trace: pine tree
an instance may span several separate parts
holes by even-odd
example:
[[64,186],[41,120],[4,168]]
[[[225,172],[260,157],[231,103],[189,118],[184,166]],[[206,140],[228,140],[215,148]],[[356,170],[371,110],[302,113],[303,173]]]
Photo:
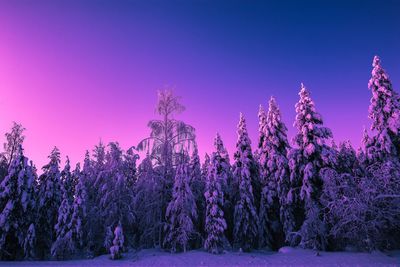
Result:
[[86,238],[86,246],[89,256],[93,256],[99,253],[103,247],[102,245],[102,241],[103,228],[98,226],[101,222],[100,210],[98,205],[99,191],[98,187],[95,184],[98,172],[95,166],[97,166],[96,162],[91,160],[90,156],[89,151],[86,150],[81,175],[81,179],[86,189],[86,231],[87,229]]
[[71,228],[75,245],[77,248],[82,249],[86,243],[87,235],[87,211],[88,199],[87,192],[83,177],[84,177],[80,170],[80,166],[78,162],[73,173],[74,178],[77,182],[75,186],[75,195],[73,200],[72,209]]
[[206,182],[206,191],[204,195],[206,203],[206,215],[205,228],[206,238],[204,244],[204,248],[209,252],[214,254],[218,254],[222,252],[226,239],[224,233],[227,227],[224,217],[223,207],[224,203],[224,195],[220,183],[221,179],[219,178],[218,171],[220,164],[217,154],[214,153],[211,160],[207,173],[208,174]]
[[61,179],[61,189],[63,194],[65,193],[69,201],[72,202],[74,194],[74,189],[76,182],[75,180],[74,182],[74,178],[71,173],[70,161],[68,155],[66,161],[64,168],[61,172],[60,181]]
[[127,181],[127,186],[131,188],[134,186],[137,180],[137,166],[136,168],[137,163],[136,163],[139,158],[139,155],[134,152],[134,148],[132,147],[125,153],[124,158],[124,176],[126,177]]
[[163,244],[170,248],[172,252],[182,251],[186,252],[190,240],[195,233],[195,230],[193,222],[197,219],[197,208],[193,194],[189,185],[190,175],[188,171],[188,162],[182,162],[177,168],[174,183],[172,199],[167,208],[166,215],[167,219],[166,232],[166,236]]
[[196,231],[198,234],[195,243],[195,247],[200,247],[202,242],[201,237],[204,228],[204,224],[205,218],[204,219],[205,207],[204,193],[205,191],[205,180],[202,175],[201,170],[201,166],[197,148],[197,143],[193,151],[192,156],[191,156],[189,165],[190,171],[189,169],[190,175],[190,187],[193,193],[195,199],[197,210],[198,215],[196,223],[195,221]]
[[[105,227],[109,226],[112,230],[120,222],[123,228],[128,229],[133,227],[134,219],[135,217],[133,209],[134,199],[133,187],[128,187],[127,177],[125,177],[124,172],[123,152],[118,143],[116,142],[112,142],[108,144],[109,150],[106,155],[106,160],[104,170],[98,175],[98,180],[101,185],[99,203],[102,210],[101,215]],[[128,243],[132,241],[131,236],[127,239]],[[104,236],[106,232],[104,228]]]
[[38,195],[39,215],[38,224],[40,227],[36,229],[38,240],[39,257],[44,258],[50,251],[51,245],[56,239],[56,233],[54,227],[57,224],[58,212],[62,199],[62,195],[59,164],[60,164],[60,153],[57,147],[55,147],[49,156],[50,162],[42,168],[44,173],[39,178]]
[[234,245],[246,251],[248,251],[256,245],[258,232],[257,229],[258,219],[256,207],[254,203],[252,180],[257,179],[257,173],[255,169],[256,164],[253,158],[251,148],[251,142],[248,135],[245,120],[242,114],[240,114],[240,120],[238,126],[238,140],[236,144],[236,148],[237,150],[234,156],[235,161],[234,166],[234,175],[238,182],[239,190],[238,195],[238,199],[235,206],[234,217]]
[[208,176],[208,172],[210,165],[210,156],[206,153],[204,158],[204,162],[202,166],[201,167],[201,173],[202,175],[204,180],[206,181]]
[[214,141],[214,145],[215,151],[212,155],[215,161],[217,173],[216,171],[217,179],[218,179],[224,196],[223,206],[224,216],[227,224],[227,228],[225,234],[229,241],[233,243],[233,232],[234,210],[234,203],[236,202],[238,190],[238,184],[233,180],[233,176],[231,168],[229,156],[227,151],[223,143],[221,136],[217,133]]
[[114,231],[114,236],[115,236],[113,240],[113,246],[110,247],[111,259],[116,260],[114,259],[119,259],[122,257],[122,253],[124,245],[124,237],[122,225],[119,223],[116,227]]
[[[299,233],[301,238],[301,246],[307,248],[320,249],[325,250],[327,243],[326,237],[327,233],[326,225],[323,220],[323,208],[320,202],[320,197],[322,192],[323,182],[320,172],[322,168],[328,167],[333,164],[332,151],[324,142],[333,136],[329,128],[324,127],[321,115],[316,110],[313,102],[308,91],[302,83],[301,88],[299,93],[300,99],[296,106],[296,120],[294,124],[298,131],[294,138],[294,142],[298,148],[290,154],[289,163],[290,161],[291,179],[296,184],[291,186],[295,189],[298,185],[298,181],[301,181],[300,198],[305,202],[305,219],[302,225]],[[294,199],[298,202],[298,196],[291,195],[290,199]]]
[[161,218],[161,204],[160,199],[162,191],[159,180],[159,177],[154,170],[152,164],[151,160],[147,155],[138,167],[138,180],[135,189],[134,209],[136,214],[136,222],[139,238],[139,245],[146,247],[155,247],[158,243],[160,232],[160,226],[162,222]]
[[290,222],[293,217],[290,203],[287,200],[287,195],[290,189],[289,170],[287,157],[287,153],[289,146],[287,138],[287,129],[282,121],[280,111],[275,100],[272,96],[269,102],[269,109],[267,114],[265,120],[260,121],[260,127],[263,136],[261,145],[259,149],[260,157],[260,173],[262,188],[261,201],[259,215],[260,222],[259,227],[259,243],[260,247],[270,247],[276,250],[283,245],[285,240],[285,233],[291,230],[291,226]]
[[23,148],[19,146],[9,167],[8,174],[4,179],[0,185],[0,259],[21,259],[22,257],[29,259],[35,257],[35,244],[36,240],[35,233],[35,221],[37,205],[35,199],[35,180],[36,176],[32,165],[28,165],[28,160],[23,154]]
[[372,77],[369,81],[368,86],[372,93],[369,109],[369,117],[372,121],[371,130],[376,130],[376,136],[374,136],[374,144],[376,149],[374,159],[380,161],[384,160],[388,157],[398,156],[400,149],[400,97],[393,89],[389,77],[381,65],[379,56],[374,56],[373,63]]
[[52,257],[59,260],[63,260],[71,256],[75,251],[75,246],[73,240],[71,225],[72,213],[72,202],[69,198],[68,193],[64,188],[63,195],[61,204],[58,210],[58,217],[56,225],[54,226],[56,234],[56,239],[51,248],[51,253]]

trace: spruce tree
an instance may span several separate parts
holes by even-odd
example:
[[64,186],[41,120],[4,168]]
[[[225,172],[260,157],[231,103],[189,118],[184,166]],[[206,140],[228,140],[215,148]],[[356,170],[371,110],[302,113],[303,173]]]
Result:
[[140,246],[146,247],[156,247],[160,234],[160,226],[162,222],[161,217],[161,207],[160,198],[162,189],[159,182],[159,177],[154,170],[152,164],[151,160],[148,155],[147,155],[138,167],[138,178],[134,193],[135,197],[134,204],[134,208],[136,216],[136,222],[139,239],[138,241]]
[[197,143],[193,150],[189,165],[190,185],[196,204],[198,217],[195,223],[196,231],[198,233],[195,244],[196,247],[200,247],[202,242],[201,236],[203,232],[205,217],[204,219],[205,207],[204,193],[205,191],[205,180],[202,175],[201,170],[201,166],[197,148]]
[[285,240],[285,236],[284,232],[291,231],[290,222],[293,218],[291,207],[287,200],[287,195],[290,189],[289,170],[287,157],[287,153],[289,146],[287,138],[287,129],[282,121],[280,111],[275,100],[272,96],[269,102],[269,109],[265,119],[260,121],[263,138],[262,138],[259,150],[260,156],[260,173],[262,189],[259,217],[260,221],[259,228],[259,243],[260,247],[268,247],[277,249],[283,245]]
[[58,210],[58,217],[56,225],[54,226],[56,235],[56,239],[51,248],[51,253],[52,257],[59,260],[63,260],[71,256],[75,251],[75,246],[73,240],[71,225],[72,213],[72,201],[69,199],[67,191],[63,190],[63,195],[61,204]]
[[190,176],[188,169],[188,163],[184,161],[177,167],[174,183],[172,198],[167,208],[166,213],[167,222],[166,229],[166,236],[164,241],[164,245],[169,248],[170,248],[171,252],[186,251],[189,247],[189,242],[193,237],[195,233],[194,221],[197,219],[197,210],[195,200],[189,184]]
[[77,181],[75,187],[75,194],[72,205],[72,209],[71,228],[75,245],[77,248],[82,249],[86,245],[87,237],[87,209],[88,201],[87,190],[84,181],[84,177],[80,170],[80,166],[78,162],[73,173],[74,179]]
[[222,252],[226,239],[224,233],[227,227],[226,221],[224,217],[223,204],[224,206],[224,194],[220,183],[221,179],[219,178],[218,171],[220,164],[217,154],[213,154],[207,173],[208,174],[206,182],[206,191],[204,195],[206,203],[206,211],[205,230],[206,238],[204,244],[204,248],[209,252],[214,254],[218,254]]
[[28,164],[28,160],[23,154],[23,150],[20,145],[14,155],[8,171],[8,175],[4,179],[0,185],[0,259],[14,260],[23,258],[30,259],[35,257],[35,245],[36,241],[35,230],[35,220],[37,208],[36,200],[35,183],[36,176],[33,166]]
[[[321,115],[316,111],[313,100],[311,99],[310,94],[302,83],[301,88],[299,93],[300,99],[296,106],[296,120],[294,124],[298,131],[294,138],[294,142],[298,148],[291,153],[289,158],[291,174],[291,181],[297,183],[291,189],[298,187],[298,181],[301,181],[300,198],[304,201],[305,207],[305,219],[302,225],[299,233],[301,238],[301,247],[326,250],[327,241],[326,239],[327,229],[323,217],[323,208],[320,201],[323,185],[323,180],[320,173],[321,169],[331,166],[334,163],[332,157],[332,151],[325,143],[332,135],[331,130],[323,126],[323,121]],[[298,201],[298,195],[293,195],[293,193],[299,193],[291,191],[289,199],[294,199]]]
[[38,202],[39,212],[38,225],[40,225],[36,232],[38,237],[38,242],[39,257],[44,258],[50,251],[52,244],[56,239],[56,234],[54,226],[57,224],[58,212],[62,199],[62,194],[60,176],[60,170],[59,166],[60,162],[60,153],[57,147],[55,147],[49,156],[50,162],[42,168],[44,173],[39,177],[38,196]]
[[233,236],[234,214],[234,206],[237,200],[238,187],[238,183],[234,181],[234,179],[231,168],[229,156],[227,151],[223,143],[221,136],[217,133],[214,140],[214,144],[215,152],[213,152],[212,156],[215,161],[216,167],[216,174],[223,193],[224,198],[223,205],[224,216],[227,224],[227,228],[225,234],[229,242],[233,242]]
[[[99,197],[99,204],[101,208],[101,219],[104,223],[103,234],[103,239],[105,239],[106,231],[105,232],[106,227],[110,227],[112,229],[116,227],[119,222],[123,228],[128,229],[133,227],[135,217],[133,209],[134,199],[133,187],[128,187],[128,180],[124,173],[123,151],[122,150],[117,142],[112,142],[108,144],[109,149],[106,154],[106,160],[103,171],[99,173],[98,181],[101,186]],[[127,236],[127,243],[132,242],[132,236]],[[105,249],[109,249],[106,246]]]
[[388,75],[382,67],[379,56],[374,56],[373,63],[372,77],[369,81],[368,86],[372,93],[369,109],[369,117],[372,121],[371,130],[376,131],[376,134],[373,139],[376,153],[372,155],[375,161],[383,161],[389,157],[398,157],[400,150],[400,99],[398,93],[394,91]]
[[257,211],[254,202],[252,180],[257,179],[256,163],[254,161],[251,149],[251,142],[248,135],[244,117],[241,113],[237,131],[238,135],[238,139],[236,145],[237,152],[236,150],[234,157],[235,160],[234,165],[234,175],[238,182],[238,199],[235,206],[234,217],[234,245],[243,250],[248,251],[256,246],[258,231],[257,229],[258,221]]

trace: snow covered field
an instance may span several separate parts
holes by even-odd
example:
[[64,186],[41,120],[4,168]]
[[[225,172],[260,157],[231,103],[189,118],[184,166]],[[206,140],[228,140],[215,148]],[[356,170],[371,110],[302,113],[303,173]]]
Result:
[[50,261],[22,262],[0,262],[0,266],[84,266],[88,267],[93,266],[166,266],[170,267],[175,266],[252,266],[400,266],[400,251],[390,253],[387,255],[381,252],[365,253],[337,252],[321,252],[318,257],[314,251],[298,249],[285,248],[280,252],[265,252],[239,253],[229,252],[219,255],[213,255],[200,250],[195,250],[184,253],[173,254],[153,249],[143,250],[136,253],[128,253],[124,254],[124,259],[115,261],[110,260],[108,255],[104,255],[91,260]]

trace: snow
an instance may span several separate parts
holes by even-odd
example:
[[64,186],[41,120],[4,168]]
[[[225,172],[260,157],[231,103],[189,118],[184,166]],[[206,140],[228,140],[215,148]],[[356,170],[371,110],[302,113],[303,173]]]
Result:
[[162,251],[155,249],[148,249],[135,252],[131,252],[123,254],[123,259],[115,261],[109,259],[109,255],[105,255],[89,260],[51,261],[0,262],[0,266],[84,266],[88,267],[95,266],[219,266],[217,267],[226,266],[400,266],[400,251],[392,251],[387,255],[381,252],[363,253],[341,252],[319,252],[319,256],[314,250],[307,250],[290,248],[284,247],[279,253],[275,252],[255,251],[250,253],[230,252],[226,252],[222,254],[216,255],[208,253],[202,250],[193,250],[186,253],[171,253]]

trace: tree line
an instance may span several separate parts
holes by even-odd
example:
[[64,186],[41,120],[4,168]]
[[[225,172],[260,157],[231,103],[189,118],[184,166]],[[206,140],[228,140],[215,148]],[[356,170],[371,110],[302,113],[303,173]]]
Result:
[[[254,249],[278,249],[286,245],[319,250],[339,250],[352,249],[366,251],[377,249],[394,249],[400,247],[400,98],[381,65],[379,57],[374,56],[372,76],[368,84],[372,94],[369,112],[371,132],[364,130],[362,145],[357,151],[348,141],[335,144],[331,130],[324,126],[322,117],[317,111],[309,91],[301,84],[294,125],[297,131],[291,143],[288,139],[286,127],[276,100],[271,96],[267,110],[259,106],[259,135],[254,151],[247,131],[246,120],[241,113],[237,129],[237,141],[232,163],[219,133],[215,135],[213,152],[205,155],[204,162],[200,163],[194,127],[174,118],[185,109],[178,97],[168,90],[160,91],[156,110],[160,118],[149,121],[150,136],[124,152],[117,142],[111,142],[106,146],[101,142],[90,152],[86,152],[83,162],[72,169],[68,157],[61,168],[60,152],[56,147],[50,152],[48,164],[42,167],[42,174],[38,176],[36,166],[25,156],[23,148],[24,132],[22,125],[15,123],[6,138],[0,161],[0,258],[4,260],[25,259],[65,259],[73,257],[89,257],[109,253],[113,259],[119,259],[127,249],[156,247],[175,252],[184,252],[191,249],[201,248],[216,254],[228,249],[247,251]],[[139,163],[139,151],[145,155]]]

